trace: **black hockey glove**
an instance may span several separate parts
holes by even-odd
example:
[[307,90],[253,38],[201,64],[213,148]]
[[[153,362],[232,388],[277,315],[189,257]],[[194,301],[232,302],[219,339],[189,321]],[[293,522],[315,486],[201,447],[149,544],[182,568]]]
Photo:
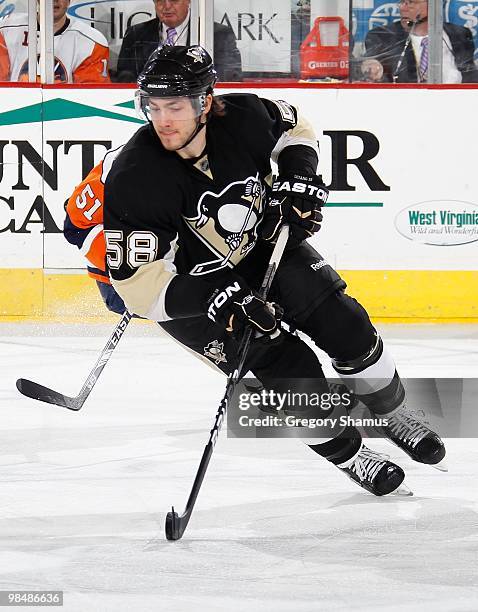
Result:
[[321,211],[322,206],[326,203],[329,191],[323,184],[320,176],[313,175],[300,175],[296,174],[289,177],[282,175],[275,180],[272,186],[272,197],[268,203],[265,212],[260,228],[261,235],[263,239],[274,242],[277,238],[280,227],[285,223],[289,223],[291,239],[299,243],[308,238],[318,231],[323,217]]
[[230,282],[221,289],[216,289],[207,302],[207,313],[209,318],[226,328],[233,336],[238,338],[246,325],[251,325],[255,331],[262,335],[271,335],[277,330],[283,311],[277,304],[266,302],[260,298],[238,277],[233,277]]

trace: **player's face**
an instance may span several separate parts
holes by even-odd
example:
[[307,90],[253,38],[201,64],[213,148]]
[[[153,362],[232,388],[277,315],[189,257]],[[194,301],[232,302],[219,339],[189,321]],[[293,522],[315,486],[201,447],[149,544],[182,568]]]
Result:
[[[201,112],[197,99],[193,102],[190,98],[149,98],[149,117],[157,134],[166,150],[177,151],[188,141],[196,130],[199,122],[205,122],[207,114],[210,110],[212,105],[212,95],[206,95],[204,111]],[[183,151],[190,156],[197,156],[205,145],[195,141],[205,140],[205,133],[202,129]],[[198,145],[200,151],[194,152]]]
[[156,13],[160,21],[168,27],[175,27],[184,22],[187,16],[190,4],[190,0],[155,0],[155,5]]
[[149,108],[152,124],[165,149],[173,151],[179,149],[187,140],[196,128],[198,118],[198,114],[189,98],[151,98],[149,104]]
[[399,3],[400,13],[401,20],[402,26],[406,27],[407,23],[409,20],[413,21],[418,18],[424,18],[428,16],[428,0],[405,0]]
[[70,0],[53,0],[53,13],[54,23],[60,20],[64,17],[69,6]]

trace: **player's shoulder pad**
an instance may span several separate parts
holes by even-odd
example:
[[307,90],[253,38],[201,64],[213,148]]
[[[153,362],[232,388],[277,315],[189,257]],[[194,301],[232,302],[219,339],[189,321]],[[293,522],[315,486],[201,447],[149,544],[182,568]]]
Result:
[[118,162],[121,162],[127,158],[131,158],[132,154],[138,152],[138,157],[142,159],[142,158],[147,156],[148,151],[150,152],[153,148],[153,140],[151,131],[151,127],[148,123],[140,127],[123,146],[121,150],[114,160]]
[[65,32],[78,33],[83,36],[87,38],[100,45],[108,48],[108,43],[106,37],[98,30],[87,25],[80,20],[75,18],[67,17],[70,21],[69,26]]
[[[128,165],[143,168],[143,173],[152,167],[154,168],[153,176],[158,176],[158,173],[163,174],[163,168],[167,168],[176,162],[176,157],[172,156],[161,147],[159,143],[153,127],[149,124],[145,124],[139,128],[122,148],[118,155],[116,155],[112,169],[123,167],[127,169]],[[157,160],[161,160],[160,164]]]
[[260,99],[256,94],[241,92],[233,93],[221,95],[219,96],[224,103],[228,114],[231,113],[242,113],[257,110]]
[[261,98],[261,102],[267,109],[270,115],[275,119],[280,119],[284,124],[288,124],[292,128],[296,126],[298,121],[296,108],[286,101],[282,100],[276,100]]
[[243,93],[235,93],[221,96],[226,106],[226,116],[233,117],[234,123],[239,122],[239,123],[248,122],[249,129],[253,129],[255,121],[266,124],[270,122],[275,123],[279,121],[284,124],[284,129],[291,129],[297,125],[297,111],[292,105],[285,101],[281,100],[273,100],[259,97],[255,94]]
[[168,197],[175,193],[181,185],[182,174],[179,169],[181,162],[179,156],[171,155],[159,146],[151,127],[148,123],[137,131],[114,159],[105,181],[105,188],[108,193],[114,192],[122,201],[126,193],[135,193],[137,201],[143,197],[147,200],[161,196],[162,203],[168,201]]
[[122,145],[114,149],[110,149],[105,155],[103,159],[100,163],[101,170],[100,179],[102,184],[104,184],[114,162],[121,152],[125,145]]

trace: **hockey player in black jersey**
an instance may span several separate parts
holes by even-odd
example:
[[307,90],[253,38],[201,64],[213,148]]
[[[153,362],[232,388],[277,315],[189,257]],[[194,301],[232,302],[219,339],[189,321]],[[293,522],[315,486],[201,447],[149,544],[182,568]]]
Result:
[[[312,128],[294,107],[283,101],[265,100],[251,94],[230,94],[217,98],[212,92],[217,77],[210,57],[202,47],[163,47],[154,52],[138,80],[136,107],[148,121],[126,144],[114,162],[106,178],[104,224],[111,283],[131,312],[156,321],[173,337],[227,373],[235,369],[239,340],[245,326],[251,326],[259,337],[251,344],[244,371],[250,370],[264,385],[273,387],[281,379],[314,379],[320,387],[325,379],[317,356],[299,337],[281,328],[280,319],[302,332],[331,357],[335,371],[377,417],[386,416],[389,423],[382,432],[416,461],[437,466],[446,454],[441,439],[407,410],[404,390],[393,361],[363,307],[344,292],[346,284],[305,240],[320,229],[327,190],[317,175],[318,147]],[[398,490],[405,476],[402,468],[365,446],[357,429],[348,425],[325,442],[309,444],[310,448],[343,471],[361,486],[379,496]],[[271,289],[269,304],[256,295],[281,224],[289,223],[291,236]],[[278,165],[278,177],[270,187],[271,160]]]

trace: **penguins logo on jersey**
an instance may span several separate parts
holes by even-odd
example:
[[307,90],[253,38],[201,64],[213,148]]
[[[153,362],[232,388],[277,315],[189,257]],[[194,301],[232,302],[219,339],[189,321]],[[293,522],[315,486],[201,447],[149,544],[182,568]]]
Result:
[[226,363],[227,361],[226,356],[224,352],[224,343],[217,340],[212,340],[204,349],[204,355],[214,361],[216,365],[222,362]]
[[206,274],[220,269],[226,266],[232,267],[248,254],[255,244],[257,239],[256,227],[262,216],[265,200],[265,189],[257,176],[240,181],[231,183],[218,194],[208,191],[202,194],[197,207],[197,215],[192,218],[186,218],[187,225],[203,243],[207,245],[211,252],[215,255],[215,259],[197,264],[190,273],[196,275]]

